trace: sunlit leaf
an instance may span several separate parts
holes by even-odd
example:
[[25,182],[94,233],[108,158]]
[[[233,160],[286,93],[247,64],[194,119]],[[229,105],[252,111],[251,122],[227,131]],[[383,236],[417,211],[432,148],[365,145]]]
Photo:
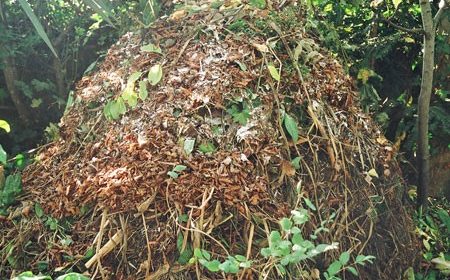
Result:
[[394,4],[395,9],[397,9],[399,5],[402,1],[403,0],[392,0],[393,6]]
[[10,130],[10,126],[9,123],[4,120],[0,120],[0,129],[2,129],[6,131],[8,133],[9,133],[11,129]]
[[110,19],[111,11],[111,9],[104,1],[100,0],[84,0],[82,1],[97,13],[110,24],[114,27],[114,25]]
[[25,12],[32,23],[36,31],[41,38],[46,44],[56,57],[58,56],[54,48],[43,27],[36,16],[28,2],[25,0],[18,0],[22,8]]
[[184,150],[186,154],[186,155],[190,155],[192,152],[194,148],[195,143],[195,139],[191,138],[186,138],[184,142]]
[[159,83],[162,77],[162,66],[158,64],[151,67],[148,74],[148,78],[151,85],[155,85]]
[[268,69],[273,79],[274,78],[276,81],[280,81],[280,75],[278,71],[275,67],[275,66],[272,65],[268,65]]

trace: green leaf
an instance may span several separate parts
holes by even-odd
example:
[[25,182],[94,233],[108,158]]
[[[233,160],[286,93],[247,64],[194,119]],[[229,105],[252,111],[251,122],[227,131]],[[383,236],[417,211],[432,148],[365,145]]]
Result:
[[376,258],[374,256],[370,256],[358,255],[355,260],[356,263],[359,264],[364,265],[366,261],[370,263],[372,263],[372,260]]
[[272,250],[269,248],[262,248],[261,251],[261,255],[265,257],[266,258],[270,257],[272,253]]
[[353,275],[357,276],[359,275],[357,270],[355,270],[357,269],[351,266],[347,267],[346,269],[352,273]]
[[27,271],[20,274],[20,275],[13,278],[10,280],[51,280],[53,279],[49,276],[35,276],[31,271]]
[[202,250],[198,248],[195,248],[194,251],[194,256],[199,259],[204,259],[202,252]]
[[247,66],[243,63],[237,60],[236,59],[235,63],[238,64],[238,65],[242,71],[245,71],[243,72],[247,71]]
[[294,158],[291,162],[291,163],[295,170],[296,168],[296,170],[300,169],[300,163],[301,157],[298,157]]
[[298,129],[297,124],[294,118],[293,118],[289,115],[286,113],[285,112],[284,119],[284,125],[287,131],[291,137],[295,144],[297,142],[299,137],[299,133]]
[[268,64],[268,69],[272,77],[273,78],[277,81],[279,82],[280,80],[280,74],[279,74],[277,69],[274,67],[276,66],[274,66],[270,64],[269,66]]
[[291,211],[291,213],[293,216],[293,220],[296,225],[300,225],[306,223],[309,219],[308,211],[305,209],[301,209],[299,210],[295,210]]
[[350,256],[349,252],[346,251],[342,253],[341,254],[339,258],[339,260],[343,267],[344,266],[348,263],[348,262],[350,258]]
[[184,170],[188,168],[184,165],[176,165],[172,170],[172,171],[180,173],[179,172],[185,171]]
[[53,53],[55,57],[58,57],[57,53],[53,47],[51,42],[46,33],[43,27],[36,16],[28,2],[25,0],[18,0],[22,8],[25,12],[32,23],[36,31],[41,38],[46,44]]
[[270,234],[269,239],[272,244],[273,245],[278,244],[282,239],[281,240],[281,236],[280,232],[276,231],[272,231]]
[[179,174],[175,172],[171,171],[169,171],[168,173],[167,171],[167,176],[168,174],[171,178],[176,179],[179,177]]
[[304,197],[303,199],[305,202],[305,203],[311,210],[316,211],[316,207],[315,206],[309,199]]
[[399,5],[402,1],[403,0],[392,0],[393,6],[394,4],[395,9],[397,9]]
[[237,261],[242,262],[246,262],[247,260],[247,258],[245,256],[241,255],[236,255],[234,256]]
[[223,263],[219,265],[220,270],[221,270],[226,273],[230,273],[235,274],[239,272],[239,267],[237,263],[232,261],[231,261],[228,260]]
[[221,269],[219,267],[221,263],[219,263],[221,262],[217,260],[214,260],[206,262],[204,266],[210,271],[213,272],[217,272]]
[[292,236],[291,240],[293,244],[300,245],[304,240],[301,234],[300,233],[296,233]]
[[0,163],[4,165],[7,163],[7,154],[5,150],[3,148],[1,144],[0,145]]
[[138,71],[133,73],[129,76],[127,83],[127,85],[131,86],[131,84],[134,88],[134,83],[141,77],[142,73],[143,72]]
[[333,276],[337,274],[341,269],[342,265],[340,261],[335,261],[328,267],[327,271],[330,276]]
[[211,259],[211,255],[208,251],[201,249],[202,254],[207,261],[210,261]]
[[146,83],[145,81],[140,81],[139,84],[139,98],[144,101],[148,97],[148,93]]
[[195,144],[195,139],[191,138],[185,138],[183,148],[186,155],[190,155],[192,152],[194,148]]
[[158,64],[151,67],[148,74],[148,77],[150,84],[154,86],[155,85],[159,83],[161,79],[163,74],[161,65]]
[[437,213],[439,217],[442,222],[446,227],[448,232],[450,233],[450,217],[447,211],[443,209],[439,209],[439,211]]
[[147,45],[141,47],[141,51],[150,52],[160,54],[162,54],[161,49],[155,45],[151,43]]
[[35,208],[34,206],[35,213],[38,218],[42,218],[44,216],[44,212],[42,207],[41,207],[40,203],[35,203]]
[[293,222],[288,218],[283,218],[280,222],[280,223],[282,230],[287,231],[291,229],[293,224]]
[[209,142],[205,143],[204,143],[199,146],[199,151],[206,154],[207,153],[213,153],[216,149],[216,148],[213,143]]
[[131,87],[127,87],[124,91],[121,96],[127,103],[131,108],[135,108],[137,105],[138,100],[138,96]]
[[7,177],[4,184],[3,192],[0,193],[0,205],[8,206],[12,205],[15,201],[15,198],[22,192],[22,188],[21,175],[17,173],[18,174],[14,174],[7,176]]
[[266,1],[264,0],[250,0],[249,2],[250,6],[252,6],[259,9],[264,9],[266,6]]
[[90,278],[85,276],[81,274],[72,272],[58,277],[56,280],[89,280]]
[[10,130],[10,126],[9,123],[4,120],[0,120],[0,129],[2,129],[6,131],[8,133],[9,133],[11,129]]

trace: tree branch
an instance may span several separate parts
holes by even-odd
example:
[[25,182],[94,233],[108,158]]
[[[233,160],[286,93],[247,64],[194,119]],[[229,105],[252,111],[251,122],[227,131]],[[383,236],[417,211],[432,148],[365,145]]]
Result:
[[408,33],[419,34],[424,34],[424,30],[419,28],[410,29],[408,28],[403,27],[394,23],[390,20],[381,16],[379,19],[384,22],[397,29]]

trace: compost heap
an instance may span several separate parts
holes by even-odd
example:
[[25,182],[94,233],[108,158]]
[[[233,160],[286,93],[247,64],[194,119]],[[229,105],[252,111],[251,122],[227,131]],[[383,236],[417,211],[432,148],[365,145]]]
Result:
[[[361,111],[351,79],[345,75],[341,65],[319,46],[313,37],[302,30],[302,19],[296,19],[297,25],[287,22],[286,12],[271,16],[264,10],[215,9],[190,13],[182,10],[156,22],[144,35],[129,33],[110,49],[106,59],[96,72],[85,77],[78,83],[74,102],[60,122],[60,139],[44,146],[37,155],[38,161],[27,168],[22,177],[27,196],[23,199],[37,204],[24,204],[21,223],[8,223],[1,232],[5,240],[14,240],[13,253],[23,256],[15,265],[21,269],[34,269],[43,261],[50,271],[79,270],[93,277],[116,279],[180,279],[254,278],[280,279],[284,271],[277,258],[266,258],[260,252],[267,245],[270,231],[280,231],[279,219],[291,217],[291,210],[307,211],[310,221],[301,224],[302,236],[315,244],[339,242],[338,248],[286,267],[289,277],[314,279],[345,251],[350,251],[352,263],[358,254],[375,255],[374,263],[356,267],[361,279],[398,279],[403,271],[414,262],[416,246],[411,233],[412,225],[402,201],[403,188],[394,148],[382,135],[370,117]],[[237,274],[212,273],[197,261],[188,263],[196,247],[210,252],[211,258],[223,263],[229,256],[242,255],[251,262],[250,268],[241,268]],[[250,22],[256,19],[264,26],[257,28]],[[347,280],[353,275],[345,272]],[[242,33],[241,26],[249,29]]]

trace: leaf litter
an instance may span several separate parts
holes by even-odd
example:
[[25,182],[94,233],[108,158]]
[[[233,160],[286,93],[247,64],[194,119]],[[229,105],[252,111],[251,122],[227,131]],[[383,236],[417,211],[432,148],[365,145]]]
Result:
[[[282,37],[236,33],[226,28],[239,14],[250,21],[245,11],[232,8],[212,12],[208,10],[192,13],[176,11],[170,18],[156,21],[144,36],[128,32],[109,51],[107,57],[98,71],[82,78],[76,89],[76,101],[60,122],[60,139],[44,146],[37,155],[37,161],[23,172],[23,184],[27,194],[25,199],[40,204],[39,214],[72,222],[72,229],[64,233],[71,237],[71,244],[47,246],[55,234],[30,213],[18,213],[29,223],[15,223],[7,219],[1,232],[4,241],[16,236],[14,249],[17,253],[28,241],[38,244],[22,253],[21,266],[28,269],[47,259],[49,268],[60,269],[71,267],[95,277],[115,279],[167,279],[176,274],[178,279],[190,279],[201,274],[201,279],[214,279],[214,275],[190,265],[176,262],[180,254],[177,241],[181,235],[181,248],[202,248],[223,259],[230,253],[246,254],[256,266],[243,272],[245,279],[256,279],[267,261],[259,253],[258,241],[267,237],[269,228],[276,228],[276,222],[298,207],[298,197],[305,196],[309,208],[319,213],[312,222],[318,225],[333,216],[335,221],[318,237],[323,244],[338,241],[340,250],[373,255],[378,259],[374,265],[360,269],[361,277],[377,275],[378,279],[391,279],[409,266],[416,250],[415,241],[410,232],[412,224],[403,201],[402,179],[395,152],[383,136],[370,117],[361,110],[352,80],[345,74],[342,66],[315,42],[313,36],[297,30],[285,30]],[[109,101],[119,97],[127,87],[141,97],[137,104],[113,120],[107,120],[102,111]],[[291,70],[279,63],[289,61],[291,52],[287,47],[297,46]],[[339,252],[329,251],[322,262],[329,263],[339,256]],[[307,74],[294,70],[303,56]],[[308,261],[303,269],[314,271],[315,264]],[[129,87],[130,75],[135,88]],[[89,249],[95,254],[86,258]],[[273,270],[270,279],[276,276]]]

